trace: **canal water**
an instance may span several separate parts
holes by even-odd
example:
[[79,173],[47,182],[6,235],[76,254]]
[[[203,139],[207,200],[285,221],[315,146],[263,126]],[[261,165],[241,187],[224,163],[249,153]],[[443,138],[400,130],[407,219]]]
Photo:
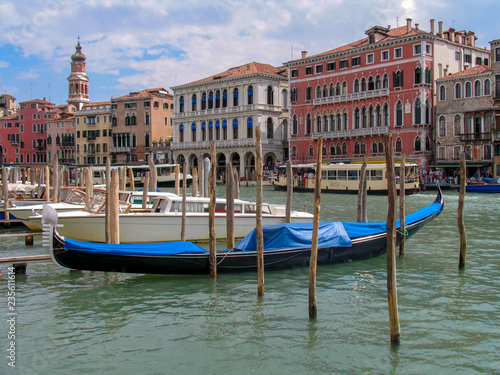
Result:
[[[397,261],[398,291],[401,328],[401,344],[390,345],[386,280],[386,257],[317,268],[318,318],[314,321],[308,320],[308,269],[268,272],[265,276],[265,296],[258,299],[256,275],[252,273],[228,275],[220,274],[215,281],[206,276],[168,276],[68,271],[49,263],[28,264],[27,275],[16,276],[15,369],[9,366],[10,324],[7,320],[7,264],[0,267],[4,275],[0,283],[0,341],[1,345],[0,374],[184,374],[500,374],[500,229],[500,195],[467,195],[465,204],[468,251],[465,270],[458,271],[459,237],[457,227],[458,193],[445,191],[445,208],[443,213],[408,242],[406,257]],[[349,221],[356,218],[356,197],[322,194],[322,220],[337,219]],[[45,253],[40,237],[35,237],[35,247],[26,249],[23,238],[1,239],[0,256]],[[385,221],[388,198],[368,196],[369,221]],[[407,197],[407,213],[432,203],[435,197],[434,192],[423,192]],[[313,194],[295,193],[293,208],[313,212]],[[286,195],[264,187],[264,201],[284,204]],[[242,198],[255,199],[255,187],[241,187]],[[25,232],[23,227],[8,230]]]

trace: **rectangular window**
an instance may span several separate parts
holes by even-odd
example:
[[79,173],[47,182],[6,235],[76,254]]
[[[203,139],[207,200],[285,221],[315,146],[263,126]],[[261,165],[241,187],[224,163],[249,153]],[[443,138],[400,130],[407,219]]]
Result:
[[500,47],[498,48],[496,48],[495,51],[495,62],[500,62]]
[[375,63],[374,62],[374,54],[372,53],[373,54],[368,54],[367,57],[367,64]]
[[402,58],[402,48],[396,48],[394,54],[395,54],[395,58]]
[[483,59],[480,57],[476,57],[476,65],[482,65],[483,63]]
[[345,69],[349,67],[349,62],[346,58],[346,60],[341,60],[339,63],[339,69]]
[[455,54],[455,60],[457,61],[461,61],[461,53],[458,51],[456,51]]
[[312,75],[313,72],[313,68],[311,67],[306,67],[305,70],[305,75]]
[[316,74],[324,72],[323,71],[323,65],[317,65],[316,67],[315,65],[315,70]]
[[291,71],[291,77],[293,78],[297,78],[298,76],[298,69],[294,69],[292,70]]
[[145,109],[146,108],[150,107],[150,101],[145,101],[144,104]]
[[336,70],[336,62],[331,62],[327,63],[327,71],[332,71]]
[[464,63],[472,63],[472,55],[470,54],[464,54]]
[[353,57],[351,60],[351,65],[352,67],[357,66],[361,65],[360,64],[360,58],[359,56],[357,57]]
[[425,50],[426,48],[426,54],[430,54],[432,53],[431,49],[431,45],[430,44],[426,44]]
[[422,52],[422,48],[421,44],[417,44],[415,45],[414,46],[414,54],[421,54]]
[[389,51],[382,51],[381,56],[382,61],[386,61],[389,60]]

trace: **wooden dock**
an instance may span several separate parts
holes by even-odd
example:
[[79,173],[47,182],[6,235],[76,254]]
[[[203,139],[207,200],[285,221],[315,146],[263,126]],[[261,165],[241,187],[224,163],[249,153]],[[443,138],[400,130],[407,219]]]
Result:
[[8,257],[0,258],[0,264],[10,263],[14,264],[25,263],[44,262],[51,261],[51,255],[49,254],[43,254],[41,255],[32,255],[20,256]]

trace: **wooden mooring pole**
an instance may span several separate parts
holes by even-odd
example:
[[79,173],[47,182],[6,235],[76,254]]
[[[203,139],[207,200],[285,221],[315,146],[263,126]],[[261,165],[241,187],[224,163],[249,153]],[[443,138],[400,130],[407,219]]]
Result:
[[399,204],[400,231],[401,237],[399,248],[399,257],[405,257],[406,239],[406,234],[407,234],[406,230],[405,215],[406,215],[405,208],[405,185],[406,169],[405,165],[406,163],[405,154],[402,152],[400,166],[400,170]]
[[386,156],[387,183],[388,193],[387,239],[387,283],[390,329],[390,339],[392,344],[396,344],[400,342],[400,335],[401,335],[399,318],[397,289],[396,266],[396,217],[397,195],[395,179],[395,170],[392,139],[392,134],[385,134],[384,139],[384,144]]
[[322,166],[323,137],[319,137],[317,141],[317,154],[316,171],[314,193],[314,212],[313,225],[311,249],[311,254],[309,268],[309,318],[314,320],[317,316],[317,293],[316,282],[317,270],[318,248],[318,239],[321,205],[321,188]]
[[175,170],[175,189],[174,191],[176,195],[179,195],[180,193],[180,166],[178,165],[176,165]]
[[120,243],[119,236],[119,171],[115,169],[111,173],[111,178],[109,190],[106,198],[110,200],[109,204],[110,216],[110,244],[116,244]]
[[256,173],[256,230],[257,264],[258,290],[258,296],[264,296],[264,252],[263,229],[262,219],[263,187],[263,169],[262,150],[261,131],[260,126],[255,127],[256,133],[255,141],[256,145],[256,159],[255,163]]
[[8,172],[6,167],[2,167],[2,185],[3,193],[4,205],[3,203],[4,209],[4,227],[6,228],[10,228],[9,215],[9,204],[10,206],[9,199],[8,178]]
[[193,197],[197,197],[198,195],[198,169],[195,167],[193,167],[192,172],[192,195]]
[[366,196],[367,192],[366,190],[367,184],[367,178],[366,169],[367,165],[368,157],[369,156],[365,155],[362,166],[360,172],[359,180],[358,195],[358,213],[357,222],[367,222],[367,207],[366,209],[367,200]]
[[183,163],[183,179],[182,200],[182,207],[181,228],[181,241],[185,241],[186,229],[186,212],[187,190],[186,186],[187,178],[187,163],[185,160]]
[[466,189],[466,168],[465,153],[462,152],[460,155],[460,188],[458,204],[458,216],[457,218],[460,237],[460,245],[459,266],[459,270],[465,267],[467,247],[467,239],[465,227],[464,216],[464,205]]
[[292,165],[290,160],[288,160],[286,164],[286,173],[287,189],[286,210],[286,215],[285,222],[287,223],[291,223],[292,200],[293,198],[293,186]]
[[234,183],[232,167],[232,163],[226,163],[226,243],[227,249],[233,249],[235,245],[235,240],[234,217]]
[[209,206],[209,232],[210,252],[209,256],[210,274],[211,278],[216,278],[217,276],[216,242],[215,221],[216,188],[216,147],[215,142],[213,139],[210,143],[210,159],[209,182],[209,195],[210,199]]

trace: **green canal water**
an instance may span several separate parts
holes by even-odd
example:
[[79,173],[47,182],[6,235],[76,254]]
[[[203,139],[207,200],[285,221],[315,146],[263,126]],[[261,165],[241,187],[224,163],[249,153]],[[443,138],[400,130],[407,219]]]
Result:
[[[142,374],[500,374],[500,195],[467,195],[465,204],[468,251],[465,270],[458,271],[459,237],[457,227],[458,193],[445,191],[445,208],[443,213],[408,242],[406,257],[397,261],[398,292],[401,329],[401,344],[390,345],[386,279],[386,257],[318,268],[317,282],[318,318],[312,322],[308,317],[308,269],[268,272],[265,276],[265,296],[258,299],[256,275],[252,273],[229,275],[220,274],[215,281],[206,276],[167,276],[88,272],[69,272],[50,263],[29,264],[27,274],[15,277],[15,326],[9,323],[7,265],[0,266],[4,276],[0,283],[0,374]],[[355,220],[357,197],[322,194],[322,219]],[[26,249],[23,238],[2,238],[0,256],[43,253],[40,237],[35,237],[35,247]],[[369,221],[385,221],[388,198],[368,196]],[[432,191],[407,196],[407,213],[432,203],[436,195]],[[313,195],[295,193],[293,208],[313,211]],[[264,201],[284,204],[286,195],[264,187]],[[254,199],[256,189],[242,186],[241,197]],[[9,366],[10,340],[15,344],[15,368]],[[8,232],[25,232],[24,228],[15,227]],[[14,331],[16,340],[7,338]]]

